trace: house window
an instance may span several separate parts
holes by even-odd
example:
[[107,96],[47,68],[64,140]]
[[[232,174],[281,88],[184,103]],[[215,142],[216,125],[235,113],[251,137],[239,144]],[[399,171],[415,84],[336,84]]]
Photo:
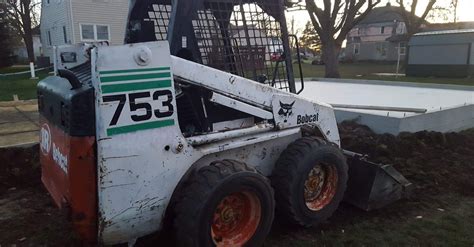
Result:
[[385,28],[383,25],[381,28],[381,34],[384,34],[385,32]]
[[96,39],[101,41],[105,41],[109,40],[109,27],[105,25],[97,25],[96,28],[96,33],[97,33],[96,37],[97,37]]
[[354,46],[354,52],[353,50],[354,55],[358,55],[360,52],[360,43],[355,43]]
[[108,41],[110,38],[109,30],[109,26],[107,25],[86,24],[82,24],[80,25],[81,29],[81,37],[82,41]]
[[63,31],[64,43],[67,44],[68,43],[67,36],[66,26],[63,26]]
[[51,33],[49,29],[47,32],[48,38],[48,43],[50,47],[52,44]]
[[95,40],[94,31],[94,25],[82,24],[81,25],[81,39],[84,40]]

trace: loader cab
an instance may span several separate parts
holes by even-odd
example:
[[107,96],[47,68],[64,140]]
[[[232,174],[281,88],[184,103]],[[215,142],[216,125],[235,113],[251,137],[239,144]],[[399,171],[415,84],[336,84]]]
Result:
[[[125,43],[132,43],[166,40],[170,43],[170,54],[240,76],[293,93],[297,92],[292,64],[293,64],[290,46],[290,36],[287,30],[283,0],[240,0],[232,1],[210,0],[186,1],[154,0],[156,1],[135,1],[130,7]],[[209,101],[212,95],[209,91],[193,87],[175,77],[175,83],[177,90],[177,103],[181,130],[187,136],[213,131],[220,131],[223,124],[233,122],[238,126],[258,123],[263,119],[254,119],[250,116],[233,109],[216,105]]]

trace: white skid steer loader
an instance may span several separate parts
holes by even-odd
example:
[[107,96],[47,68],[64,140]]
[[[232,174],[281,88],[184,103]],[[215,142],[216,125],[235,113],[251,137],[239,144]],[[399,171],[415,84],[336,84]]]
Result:
[[[57,48],[55,60],[57,75],[42,80],[37,87],[40,115],[42,180],[58,207],[68,209],[76,232],[89,244],[133,243],[136,239],[168,227],[173,228],[176,243],[183,246],[260,246],[270,230],[276,209],[286,222],[303,226],[312,226],[330,217],[343,199],[367,210],[383,206],[404,196],[411,184],[392,168],[368,162],[356,154],[342,150],[333,108],[328,104],[311,101],[297,95],[296,87],[304,88],[304,81],[297,85],[294,80],[289,42],[284,16],[283,2],[272,0],[234,0],[158,1],[132,1],[125,45],[89,44]],[[172,223],[167,227],[166,218]]]

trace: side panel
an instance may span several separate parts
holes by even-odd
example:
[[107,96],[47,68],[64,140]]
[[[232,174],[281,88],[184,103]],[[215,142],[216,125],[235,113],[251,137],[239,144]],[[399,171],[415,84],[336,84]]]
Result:
[[281,94],[273,94],[272,103],[273,113],[276,126],[281,129],[291,128],[293,127],[305,125],[316,126],[327,140],[340,146],[340,138],[334,111],[333,108],[324,104],[318,104],[313,102],[289,95]]
[[183,175],[200,156],[185,141],[179,128],[176,110],[175,94],[172,77],[169,50],[167,42],[153,42],[111,47],[100,47],[94,50],[92,59],[93,67],[93,83],[96,90],[96,119],[98,163],[99,237],[104,244],[113,244],[127,242],[158,230],[167,205],[176,186]]
[[210,154],[205,156],[198,161],[197,162],[199,167],[205,166],[216,160],[231,159],[243,162],[253,167],[266,176],[270,176],[273,170],[275,164],[280,155],[287,147],[290,143],[301,137],[301,132],[288,136],[267,141],[261,142],[251,145],[245,146],[241,148],[226,150],[222,152]]
[[70,136],[62,130],[51,123],[41,116],[40,118],[41,130],[40,138],[41,148],[40,162],[42,165],[42,181],[58,207],[69,209],[72,222],[75,229],[79,235],[87,242],[92,243],[96,241],[97,223],[97,196],[95,156],[95,138],[91,136],[87,137],[76,137]]

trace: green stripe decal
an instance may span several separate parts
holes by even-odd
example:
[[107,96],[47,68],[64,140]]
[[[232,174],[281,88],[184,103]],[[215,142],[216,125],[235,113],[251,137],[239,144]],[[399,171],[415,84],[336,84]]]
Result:
[[101,77],[101,82],[104,83],[113,82],[117,82],[135,80],[150,79],[167,78],[171,78],[171,73],[169,72],[165,72],[163,73],[141,74],[137,75],[129,75],[115,76],[105,77]]
[[102,92],[103,94],[120,92],[124,92],[149,89],[162,88],[171,87],[171,80],[164,80],[160,81],[153,81],[147,82],[129,83],[117,84],[107,85],[103,85],[101,86]]
[[174,120],[172,119],[167,119],[169,120],[165,120],[150,122],[120,127],[118,127],[107,129],[107,135],[109,136],[126,133],[138,131],[158,128],[170,126],[174,125]]
[[121,70],[103,71],[99,71],[100,75],[104,75],[120,73],[127,73],[142,72],[161,71],[170,70],[170,67],[161,67],[159,68],[151,68],[141,69],[125,70]]

